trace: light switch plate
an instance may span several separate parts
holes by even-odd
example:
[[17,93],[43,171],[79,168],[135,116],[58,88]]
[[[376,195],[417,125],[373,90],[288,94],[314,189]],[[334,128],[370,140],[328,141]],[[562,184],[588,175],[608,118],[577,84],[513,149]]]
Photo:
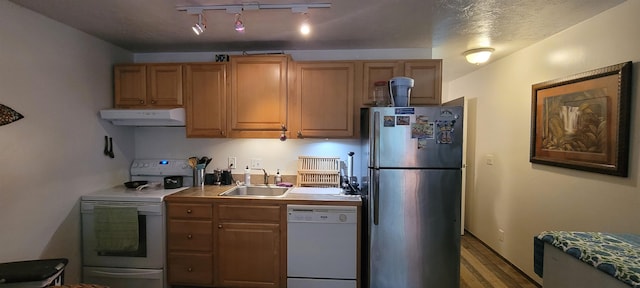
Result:
[[259,159],[253,158],[255,159],[251,159],[251,163],[250,165],[251,169],[262,169],[261,159]]

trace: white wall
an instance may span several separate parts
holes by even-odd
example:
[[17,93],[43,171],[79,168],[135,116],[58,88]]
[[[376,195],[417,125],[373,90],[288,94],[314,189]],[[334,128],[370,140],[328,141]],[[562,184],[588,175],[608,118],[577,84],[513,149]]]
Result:
[[[638,88],[640,51],[640,19],[636,15],[640,8],[640,1],[632,0],[622,4],[560,33],[449,83],[447,100],[465,96],[469,101],[468,165],[466,214],[466,228],[530,276],[539,281],[533,272],[533,237],[545,230],[565,230],[640,233],[638,214],[640,200],[638,158],[640,139]],[[529,163],[531,107],[531,85],[537,83],[620,63],[627,61],[634,61],[633,80],[629,178],[625,178]],[[494,155],[494,166],[486,165],[487,155]],[[498,229],[504,229],[504,241],[499,241]]]
[[[129,162],[133,155],[133,134],[131,129],[117,129],[99,120],[98,110],[112,106],[112,63],[130,61],[133,55],[123,50],[4,0],[0,0],[0,102],[23,114],[25,118],[11,124],[0,127],[0,245],[0,262],[50,258],[67,258],[71,261],[64,273],[69,283],[79,282],[80,273],[80,234],[78,201],[81,195],[101,188],[121,183],[127,179]],[[104,135],[111,135],[114,139],[116,159],[110,159],[102,154]]]

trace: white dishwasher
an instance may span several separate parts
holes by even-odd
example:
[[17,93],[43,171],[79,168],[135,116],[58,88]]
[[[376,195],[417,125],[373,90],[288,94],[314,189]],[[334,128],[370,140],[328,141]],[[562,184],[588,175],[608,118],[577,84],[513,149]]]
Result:
[[287,288],[357,288],[357,264],[358,258],[357,249],[357,206],[295,205],[288,205],[287,252]]

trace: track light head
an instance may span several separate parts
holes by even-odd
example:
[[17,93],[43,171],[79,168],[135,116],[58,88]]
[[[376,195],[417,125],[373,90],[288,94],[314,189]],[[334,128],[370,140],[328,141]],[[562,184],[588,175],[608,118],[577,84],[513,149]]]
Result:
[[310,34],[311,30],[311,29],[309,21],[308,13],[304,13],[304,19],[300,26],[300,33],[305,36]]
[[240,18],[241,14],[237,13],[236,16],[234,26],[235,31],[239,32],[243,32],[245,31],[245,27],[243,24],[243,23]]
[[198,21],[192,28],[194,32],[196,35],[200,35],[202,33],[206,30],[206,20],[204,23],[203,20],[202,14],[198,14]]

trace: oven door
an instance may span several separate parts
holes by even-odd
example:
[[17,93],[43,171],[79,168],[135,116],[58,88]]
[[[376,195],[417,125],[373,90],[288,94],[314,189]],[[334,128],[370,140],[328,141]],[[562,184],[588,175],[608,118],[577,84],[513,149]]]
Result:
[[[82,236],[83,266],[109,267],[142,268],[162,269],[164,265],[165,238],[164,207],[164,203],[124,202],[96,201],[81,201],[81,208]],[[98,252],[96,248],[96,240],[94,228],[94,206],[125,207],[137,207],[138,212],[139,234],[139,247],[137,251],[129,252],[112,253]]]

